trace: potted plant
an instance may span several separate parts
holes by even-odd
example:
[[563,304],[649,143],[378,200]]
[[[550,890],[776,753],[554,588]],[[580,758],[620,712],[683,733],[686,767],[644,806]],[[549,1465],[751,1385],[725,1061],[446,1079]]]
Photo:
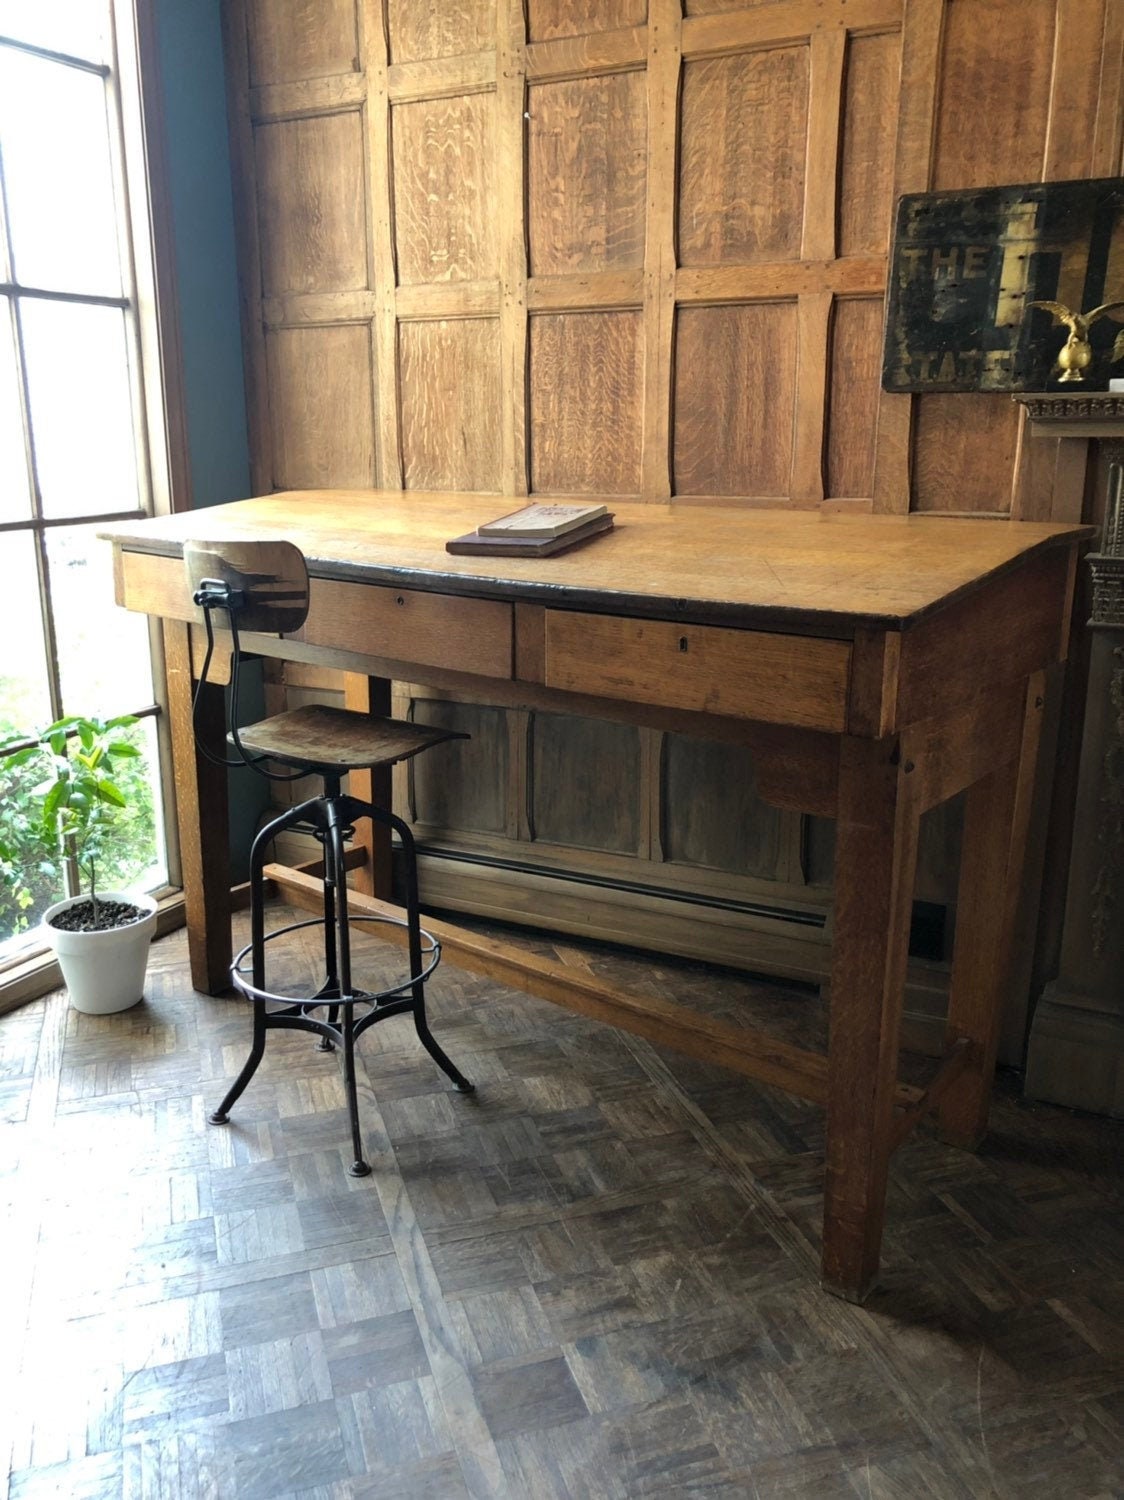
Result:
[[[49,857],[59,855],[82,871],[88,882],[87,891],[52,904],[43,915],[44,934],[56,954],[75,1010],[92,1014],[108,1014],[128,1008],[142,999],[148,949],[156,924],[156,904],[149,896],[98,890],[98,871],[120,830],[129,800],[114,777],[114,761],[137,757],[140,752],[123,734],[137,720],[127,715],[104,720],[77,716],[62,718],[34,737],[37,742],[4,755],[7,767],[13,770],[40,758],[47,762],[48,776],[31,791],[40,813],[34,831]],[[0,845],[0,860],[12,876],[13,850]]]

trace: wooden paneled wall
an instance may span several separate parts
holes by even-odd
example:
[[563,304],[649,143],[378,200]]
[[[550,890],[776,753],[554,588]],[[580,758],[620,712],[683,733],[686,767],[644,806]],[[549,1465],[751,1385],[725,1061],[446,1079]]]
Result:
[[[741,505],[853,507],[1069,518],[1081,513],[1084,445],[1025,440],[1020,410],[1003,396],[887,396],[878,388],[888,244],[894,202],[899,193],[1120,171],[1122,0],[228,0],[226,23],[255,489],[370,486],[612,495]],[[445,704],[415,693],[412,712],[459,717],[478,745],[444,781],[420,769],[408,797],[433,846],[600,879],[623,911],[626,886],[653,884],[742,910],[766,904],[826,912],[829,831],[765,809],[753,795],[751,773],[723,750],[583,721],[534,722],[487,705]],[[950,888],[955,815],[933,827],[923,893],[940,902]],[[510,872],[481,878],[483,908],[545,911]]]
[[1056,445],[1023,444],[1020,412],[1001,396],[882,396],[878,379],[892,203],[902,191],[1110,173],[1119,168],[1120,12],[1112,0],[756,0],[601,0],[441,0],[230,0],[228,30],[258,490],[328,484],[518,492],[541,490],[815,506],[826,499],[893,509],[1047,514],[1055,504]]

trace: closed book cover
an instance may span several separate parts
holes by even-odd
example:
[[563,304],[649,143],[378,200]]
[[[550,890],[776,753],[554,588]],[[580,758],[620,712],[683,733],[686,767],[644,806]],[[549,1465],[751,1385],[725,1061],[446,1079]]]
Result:
[[596,517],[580,527],[558,536],[535,539],[516,537],[486,536],[477,531],[446,542],[446,552],[463,555],[540,557],[553,555],[613,528],[613,514],[607,513]]
[[478,527],[478,535],[506,538],[550,539],[576,529],[606,514],[607,505],[579,503],[571,504],[535,503]]

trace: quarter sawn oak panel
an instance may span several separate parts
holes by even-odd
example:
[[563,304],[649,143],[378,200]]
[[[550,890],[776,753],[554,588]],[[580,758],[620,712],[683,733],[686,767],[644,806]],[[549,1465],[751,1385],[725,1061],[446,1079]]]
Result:
[[808,108],[808,47],[799,45],[685,63],[683,71],[679,222],[679,258],[684,266],[748,264],[798,258],[801,240]]
[[497,274],[496,224],[493,200],[493,168],[494,94],[485,93],[400,104],[392,112],[393,175],[395,239],[399,279],[402,284],[472,280]]
[[455,827],[477,832],[503,833],[506,820],[507,754],[506,716],[500,709],[422,698],[414,704],[413,717],[418,723],[469,734],[470,740],[456,742],[455,753],[440,753],[448,748],[438,745],[410,765],[409,772],[414,816],[419,824],[440,827]]
[[[777,879],[781,850],[781,834],[785,815],[757,797],[752,767],[743,747],[717,744],[672,733],[664,738],[662,851],[667,860],[739,873],[747,872],[765,879]],[[728,790],[725,800],[697,796],[699,786],[723,786]]]
[[399,331],[399,346],[404,484],[407,489],[443,489],[496,492],[500,487],[499,415],[500,411],[499,328],[497,319],[464,319],[401,323]]
[[346,74],[359,66],[355,0],[250,0],[248,8],[250,79],[255,87]]
[[596,849],[636,855],[639,851],[643,786],[640,770],[640,731],[633,726],[540,712],[531,716],[530,783],[529,810],[534,839],[577,848]]
[[881,300],[840,299],[835,306],[832,334],[829,388],[830,396],[827,447],[827,494],[833,497],[855,497],[868,495],[872,486],[881,361],[883,309]]
[[886,254],[889,248],[893,192],[894,140],[897,118],[901,44],[898,32],[851,37],[847,46],[843,121],[838,198],[838,253],[842,256]]
[[527,0],[528,40],[537,41],[584,35],[642,24],[646,18],[646,0]]
[[496,0],[387,0],[388,27],[391,63],[401,63],[472,54],[495,46]]
[[371,339],[367,324],[312,328],[284,328],[268,331],[266,341],[271,392],[272,444],[272,477],[275,488],[364,487],[374,483],[374,422],[371,404],[373,385]]
[[917,405],[914,509],[930,512],[1007,512],[1011,504],[1011,482],[1019,431],[1019,409],[1010,401],[992,398],[982,405],[966,405],[954,395],[937,394],[925,396]]
[[949,85],[941,90],[933,186],[935,190],[989,186],[1040,179],[1049,108],[1057,0],[1022,0],[1015,12],[1002,0],[951,0],[947,3],[942,68]]
[[643,265],[646,119],[643,73],[627,73],[537,86],[528,91],[528,151],[530,274],[543,275],[636,268]]
[[262,218],[261,253],[262,289],[266,295],[290,292],[340,291],[366,287],[368,278],[364,225],[363,156],[360,113],[350,113],[278,122],[259,126],[255,134],[260,213]]
[[537,492],[635,494],[640,490],[642,403],[641,315],[629,312],[558,315],[538,315],[530,320],[530,438],[532,488]]
[[[792,463],[793,413],[796,393],[794,364],[782,352],[792,346],[796,329],[795,303],[762,303],[737,306],[681,309],[678,319],[675,350],[674,479],[677,494],[781,496],[788,492]],[[715,441],[716,430],[724,434],[721,444]]]

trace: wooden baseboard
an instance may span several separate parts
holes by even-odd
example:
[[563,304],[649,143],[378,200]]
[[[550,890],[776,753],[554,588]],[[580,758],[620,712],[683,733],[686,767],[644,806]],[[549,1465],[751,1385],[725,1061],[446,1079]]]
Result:
[[[733,967],[771,977],[823,985],[829,976],[830,942],[826,924],[786,916],[782,907],[773,915],[732,903],[692,899],[691,895],[625,887],[545,870],[518,868],[421,850],[419,854],[419,880],[425,908],[459,912]],[[906,1049],[938,1058],[944,1054],[948,977],[943,965],[911,964],[907,982],[902,1040]]]

